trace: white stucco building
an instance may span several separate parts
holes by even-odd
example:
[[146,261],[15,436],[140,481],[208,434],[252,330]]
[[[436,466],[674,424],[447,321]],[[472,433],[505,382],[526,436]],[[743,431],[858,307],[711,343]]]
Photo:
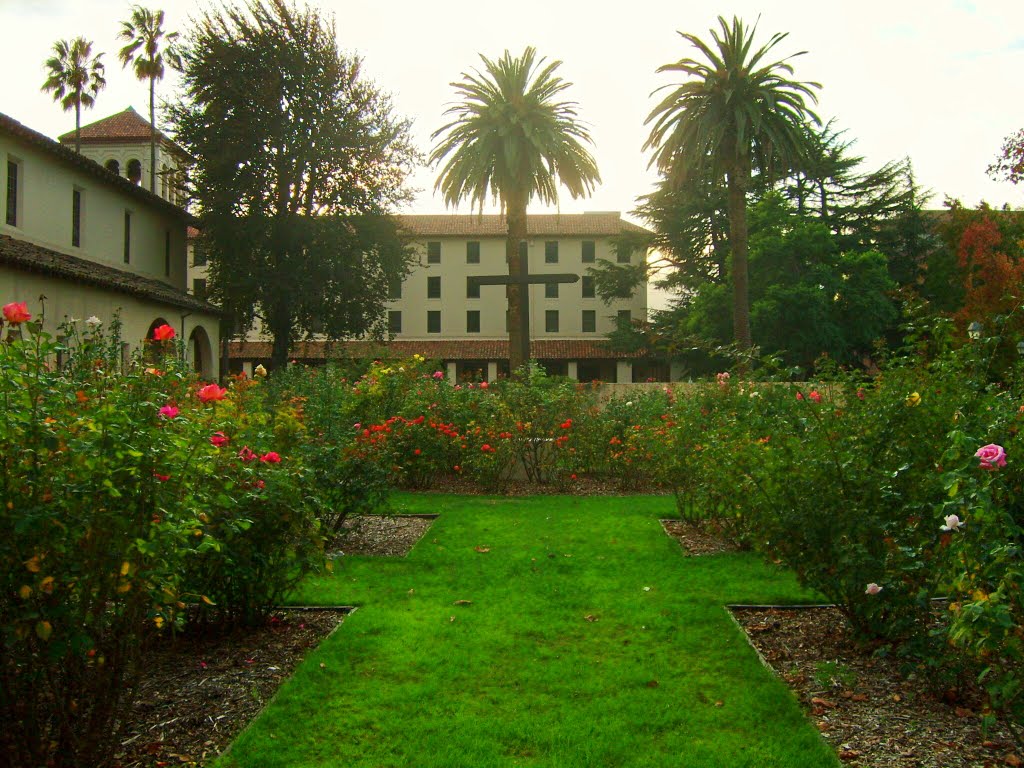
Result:
[[118,177],[98,163],[0,113],[0,303],[25,300],[36,315],[40,295],[47,296],[45,330],[55,334],[64,317],[110,319],[119,310],[126,355],[148,338],[153,327],[167,323],[187,342],[187,352],[196,368],[209,379],[219,375],[219,312],[214,306],[187,294],[186,230],[193,219],[185,210],[123,177]]

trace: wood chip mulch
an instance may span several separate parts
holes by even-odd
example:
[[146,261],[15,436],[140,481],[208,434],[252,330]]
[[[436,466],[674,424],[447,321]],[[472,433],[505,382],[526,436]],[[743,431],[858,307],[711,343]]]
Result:
[[194,637],[186,635],[166,640],[145,655],[143,673],[135,701],[123,729],[120,748],[114,765],[122,768],[205,765],[223,751],[246,725],[259,713],[309,650],[317,645],[340,625],[348,609],[326,609],[308,610],[280,610],[271,615],[265,625],[224,634]]
[[422,537],[434,521],[432,517],[409,515],[369,515],[349,517],[343,524],[343,532],[333,541],[328,543],[325,550],[333,557],[344,555],[405,556]]
[[1024,765],[1024,754],[1003,722],[984,731],[981,716],[982,701],[979,691],[941,693],[926,683],[927,670],[902,676],[900,666],[906,662],[895,655],[879,656],[855,642],[841,614],[834,607],[793,609],[777,608],[732,608],[732,613],[766,664],[792,688],[824,738],[832,744],[845,765],[869,768],[982,768]]
[[738,551],[739,547],[730,541],[715,527],[707,522],[695,523],[672,519],[664,519],[660,521],[667,534],[678,541],[687,557]]

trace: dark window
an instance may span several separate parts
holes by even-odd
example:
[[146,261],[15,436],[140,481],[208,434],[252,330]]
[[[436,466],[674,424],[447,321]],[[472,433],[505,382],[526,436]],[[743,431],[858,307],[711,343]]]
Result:
[[193,265],[196,267],[207,266],[207,254],[204,246],[201,242],[195,241],[193,245]]
[[582,241],[582,263],[595,263],[595,241]]
[[550,299],[557,299],[559,296],[559,283],[545,283],[545,298]]
[[616,249],[617,263],[630,263],[631,257],[630,251],[623,247]]
[[73,189],[72,202],[72,234],[71,243],[73,247],[81,247],[81,225],[82,203],[82,191],[78,189]]
[[427,311],[427,333],[441,333],[441,311]]
[[141,162],[137,159],[131,159],[126,166],[126,173],[127,177],[132,183],[139,184],[141,183],[142,175],[142,169]]
[[193,281],[193,295],[200,300],[206,300],[207,294],[207,279],[195,278]]
[[18,186],[19,164],[12,160],[7,160],[6,206],[6,211],[5,220],[7,225],[13,226],[17,226],[18,222]]
[[469,264],[480,264],[480,242],[476,241],[467,241],[466,258],[466,262]]
[[559,314],[558,310],[545,310],[545,331],[549,333],[555,333],[559,331]]
[[131,247],[131,212],[125,210],[124,215],[124,232],[123,255],[124,263],[130,263]]
[[402,295],[402,277],[395,277],[390,279],[388,285],[388,300],[394,300],[401,299]]
[[596,310],[582,310],[582,332],[596,332]]
[[394,334],[398,334],[402,332],[402,315],[401,311],[388,311],[388,332]]
[[441,298],[441,276],[428,276],[427,289],[427,298],[432,299],[437,299]]
[[441,242],[428,242],[427,247],[427,260],[428,264],[439,264],[441,260]]
[[552,264],[558,263],[558,241],[545,241],[545,263]]
[[480,333],[480,311],[476,310],[469,310],[467,313],[467,324],[466,329],[468,333]]
[[171,235],[170,231],[165,231],[165,243],[164,264],[165,276],[170,276],[171,270]]
[[476,299],[480,298],[480,285],[473,282],[472,278],[467,277],[467,283],[466,296],[467,298]]
[[625,326],[631,325],[631,310],[625,309],[623,310],[618,310],[617,315],[617,322],[619,326],[627,325]]
[[593,276],[582,276],[582,298],[595,298],[595,280]]
[[109,159],[105,164],[105,168],[110,172],[116,175],[120,175],[120,166],[118,160],[114,159]]

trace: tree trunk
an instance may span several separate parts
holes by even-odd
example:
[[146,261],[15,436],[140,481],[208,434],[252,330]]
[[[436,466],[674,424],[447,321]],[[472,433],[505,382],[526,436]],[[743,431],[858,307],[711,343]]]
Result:
[[[508,301],[509,317],[508,327],[509,337],[509,358],[510,374],[515,375],[518,370],[529,362],[530,355],[529,310],[528,286],[511,284],[506,287]],[[510,278],[518,280],[524,273],[524,259],[520,251],[520,244],[526,240],[527,233],[525,196],[510,193],[506,206],[508,229],[506,244],[506,257]]]
[[80,155],[80,135],[81,131],[80,126],[80,118],[81,104],[79,100],[75,105],[76,117],[75,146],[75,152]]
[[150,111],[151,133],[150,160],[150,177],[151,175],[150,191],[156,195],[156,184],[155,180],[156,174],[156,138],[157,130],[155,124],[155,78],[150,77]]
[[741,161],[727,173],[728,197],[728,210],[732,264],[734,340],[742,350],[748,350],[752,345],[749,315],[748,265],[748,234],[746,218],[746,193],[749,182],[749,168]]
[[267,325],[273,339],[271,362],[272,370],[282,370],[286,367],[288,362],[291,342],[291,318],[286,305],[282,302],[276,302],[267,313]]

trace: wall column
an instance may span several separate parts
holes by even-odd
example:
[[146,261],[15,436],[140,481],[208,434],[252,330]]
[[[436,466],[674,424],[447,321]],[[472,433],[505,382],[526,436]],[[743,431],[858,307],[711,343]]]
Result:
[[252,361],[244,361],[242,364],[242,370],[246,377],[251,379],[253,376],[253,369],[254,367]]
[[493,382],[497,380],[498,376],[498,365],[496,361],[488,361],[487,366],[487,371],[486,380],[489,382]]
[[447,373],[447,378],[452,385],[457,384],[457,363],[454,361],[449,361],[446,363]]
[[578,380],[578,361],[567,361],[567,377],[574,380]]
[[633,366],[631,361],[625,360],[618,360],[616,363],[616,383],[632,383],[632,372]]
[[669,381],[674,382],[682,380],[685,370],[685,365],[681,362],[672,361],[670,364],[670,372]]

